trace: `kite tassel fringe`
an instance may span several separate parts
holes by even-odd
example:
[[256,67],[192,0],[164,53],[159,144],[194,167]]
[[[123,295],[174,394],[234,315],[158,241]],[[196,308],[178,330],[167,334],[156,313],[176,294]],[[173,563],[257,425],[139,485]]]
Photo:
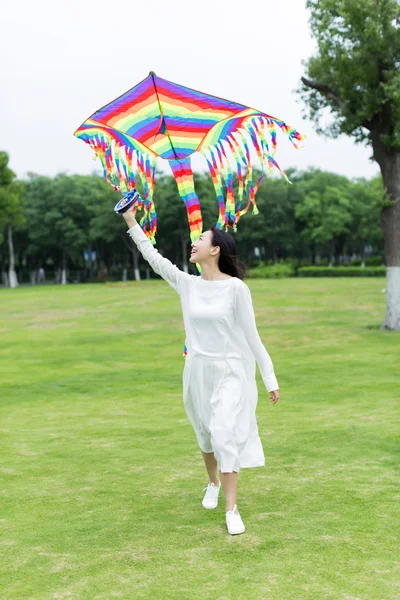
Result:
[[[279,119],[260,114],[242,119],[237,127],[224,137],[220,137],[215,143],[204,146],[199,150],[206,160],[213,183],[219,207],[217,226],[227,232],[230,227],[236,232],[239,219],[251,206],[254,216],[259,213],[256,201],[256,194],[266,173],[276,170],[290,183],[288,178],[277,162],[274,157],[277,145],[277,128],[287,135],[290,141],[298,148],[297,142],[305,137]],[[256,182],[253,181],[254,169],[250,148],[255,150],[261,172]],[[236,164],[238,185],[236,206],[233,185],[232,163]],[[246,205],[242,207],[243,200],[247,200]]]
[[156,223],[156,212],[153,198],[155,178],[156,155],[152,153],[146,153],[133,145],[127,136],[115,132],[109,128],[97,125],[82,127],[75,135],[89,144],[102,164],[104,177],[109,184],[113,187],[115,191],[119,191],[123,194],[136,187],[135,171],[138,172],[143,191],[141,202],[137,205],[136,209],[143,210],[143,215],[140,220],[140,225],[151,242],[155,245]]

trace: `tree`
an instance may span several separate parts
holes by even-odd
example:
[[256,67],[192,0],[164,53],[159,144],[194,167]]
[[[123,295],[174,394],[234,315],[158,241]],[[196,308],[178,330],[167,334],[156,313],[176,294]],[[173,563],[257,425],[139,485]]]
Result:
[[[310,21],[312,34],[317,42],[317,53],[306,62],[306,77],[302,78],[303,87],[299,91],[308,108],[311,119],[316,122],[318,132],[336,138],[342,133],[352,136],[356,142],[371,145],[373,152],[373,158],[380,167],[386,192],[386,200],[382,202],[380,215],[384,238],[385,256],[387,268],[387,309],[382,329],[400,330],[400,9],[398,0],[306,0],[311,13]],[[324,126],[327,109],[333,115],[333,121]]]
[[127,265],[129,265],[128,257],[132,259],[135,280],[140,280],[140,274],[138,261],[139,257],[139,252],[136,246],[127,234],[127,227],[124,219],[113,211],[115,205],[121,196],[112,189],[110,185],[106,183],[102,177],[94,175],[90,187],[90,211],[91,215],[90,224],[90,233],[89,237],[90,241],[97,244],[98,250],[102,250],[101,254],[106,255],[108,249],[113,258],[120,257],[123,267],[123,281],[127,280]]
[[27,239],[27,261],[30,266],[30,275],[32,284],[36,283],[39,267],[45,267],[48,258],[51,258],[55,263],[58,258],[58,248],[54,239],[51,233],[51,228],[44,224],[46,212],[51,205],[52,201],[52,189],[53,181],[50,177],[42,176],[30,173],[29,178],[25,183],[25,196],[26,208],[25,212],[27,219],[26,235]]
[[53,179],[46,177],[34,177],[27,184],[27,195],[28,205],[26,211],[29,223],[29,234],[31,242],[34,248],[39,249],[44,247],[52,252],[55,262],[59,263],[61,270],[61,283],[66,285],[68,259],[77,260],[81,255],[83,250],[87,248],[90,214],[90,209],[91,181],[91,176],[84,176],[59,174]]
[[[299,241],[295,231],[295,212],[296,196],[298,192],[297,185],[288,185],[286,181],[281,178],[273,178],[265,177],[261,184],[257,197],[257,205],[264,218],[264,241],[265,255],[272,257],[275,264],[279,258],[281,258],[295,255],[298,249]],[[292,169],[288,169],[287,174],[291,182],[295,173]],[[250,216],[248,220],[249,225],[253,226],[253,217]],[[257,215],[255,220],[260,219]]]
[[378,254],[382,245],[383,237],[383,233],[379,221],[379,205],[381,200],[384,195],[384,190],[381,177],[378,176],[370,180],[362,178],[351,183],[352,209],[352,222],[350,228],[350,234],[346,240],[348,248],[361,255],[362,265],[365,266],[365,250],[367,246],[373,246],[374,254]]
[[16,174],[8,167],[9,157],[6,152],[0,152],[0,230],[7,229],[7,233],[9,256],[9,271],[8,275],[10,288],[14,288],[18,286],[18,280],[15,268],[15,257],[13,239],[13,229],[20,227],[25,223],[23,195],[24,195],[24,188],[23,183],[15,180]]
[[342,248],[345,234],[349,231],[348,227],[352,220],[351,209],[350,184],[347,178],[333,173],[329,173],[317,170],[309,170],[298,183],[300,194],[295,207],[295,217],[300,224],[302,237],[308,242],[313,249],[313,255],[318,250],[327,248],[329,255],[331,267],[334,260]]

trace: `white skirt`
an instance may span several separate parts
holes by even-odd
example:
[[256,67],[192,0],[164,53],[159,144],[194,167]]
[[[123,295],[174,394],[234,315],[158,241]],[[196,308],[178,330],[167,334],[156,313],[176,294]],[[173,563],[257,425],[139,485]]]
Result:
[[235,358],[213,359],[194,353],[186,355],[183,373],[183,397],[185,411],[193,427],[200,449],[207,453],[213,452],[221,472],[237,472],[242,468],[250,468],[265,465],[265,458],[260,438],[255,414],[258,397],[256,381],[251,371],[241,359]]

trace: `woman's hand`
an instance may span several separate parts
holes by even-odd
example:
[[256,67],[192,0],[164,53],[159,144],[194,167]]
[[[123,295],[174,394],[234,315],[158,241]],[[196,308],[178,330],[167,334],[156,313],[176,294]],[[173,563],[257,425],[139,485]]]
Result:
[[274,404],[277,402],[280,396],[279,395],[279,389],[269,392],[269,397],[270,401]]
[[123,213],[122,214],[126,222],[129,229],[133,226],[137,224],[137,222],[134,215],[136,214],[136,209],[134,212],[133,209],[134,204],[133,206]]

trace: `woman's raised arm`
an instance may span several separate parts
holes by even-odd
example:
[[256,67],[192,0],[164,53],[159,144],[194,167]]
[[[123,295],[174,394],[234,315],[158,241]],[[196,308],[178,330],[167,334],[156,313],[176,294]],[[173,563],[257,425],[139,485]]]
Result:
[[173,264],[167,258],[163,257],[153,245],[137,222],[131,210],[128,210],[123,216],[129,228],[127,232],[134,241],[143,257],[150,265],[155,273],[161,276],[180,295],[184,286],[188,283],[191,278],[196,276],[186,273]]

